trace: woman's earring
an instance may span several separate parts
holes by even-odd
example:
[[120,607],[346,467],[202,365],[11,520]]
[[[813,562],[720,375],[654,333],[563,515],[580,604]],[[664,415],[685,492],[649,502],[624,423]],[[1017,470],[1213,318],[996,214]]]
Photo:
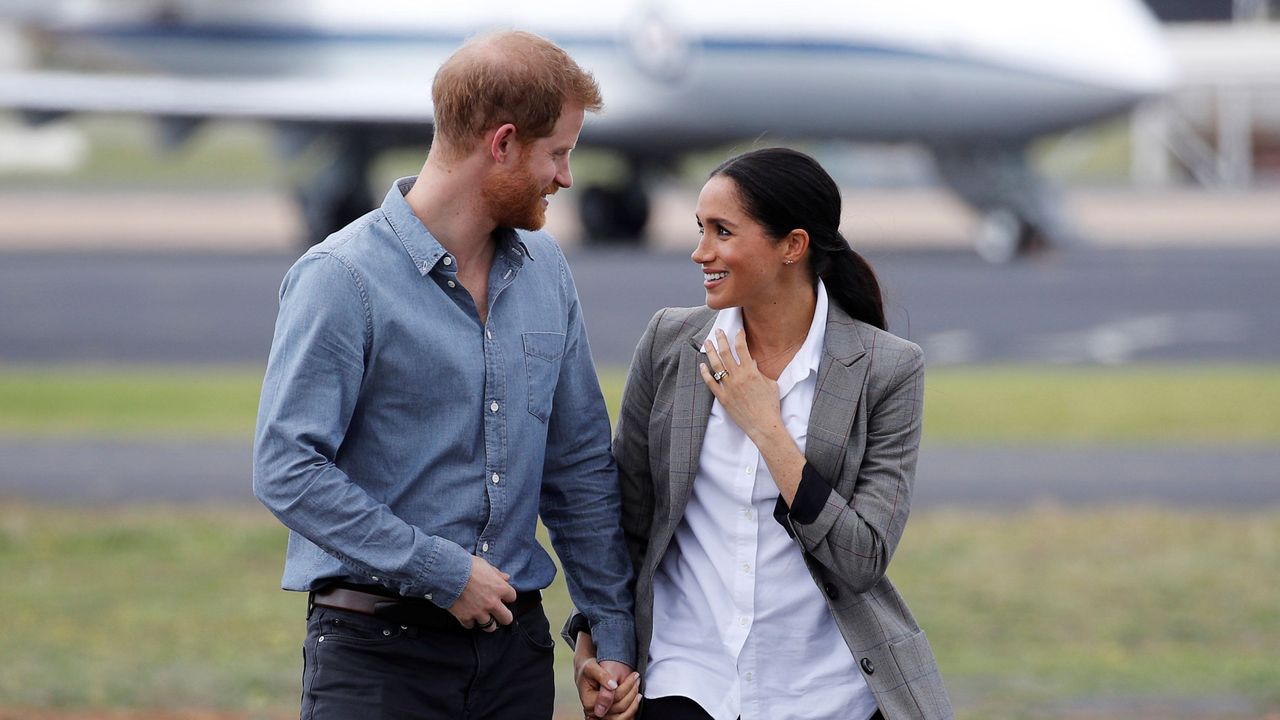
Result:
[[785,260],[784,259],[784,264],[789,265],[793,264],[795,260],[789,259]]

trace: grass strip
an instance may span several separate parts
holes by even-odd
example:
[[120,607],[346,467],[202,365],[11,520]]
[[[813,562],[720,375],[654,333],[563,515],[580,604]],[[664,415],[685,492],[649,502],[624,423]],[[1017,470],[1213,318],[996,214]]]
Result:
[[44,369],[20,368],[0,369],[0,432],[12,435],[83,435],[113,437],[169,437],[174,438],[235,437],[248,438],[252,434],[262,377],[261,369],[208,368]]
[[[1073,703],[1109,698],[1234,698],[1261,716],[1280,709],[1280,667],[1273,654],[1280,645],[1280,607],[1275,602],[1274,579],[1280,576],[1280,510],[1232,514],[1127,508],[1085,512],[1046,507],[1010,515],[938,510],[914,515],[890,572],[925,629],[964,717],[1069,715]],[[286,533],[263,509],[136,508],[103,510],[50,508],[0,504],[0,605],[6,612],[0,627],[0,707],[205,708],[285,717],[298,697],[304,599],[277,589]],[[564,717],[574,717],[569,652],[557,647],[558,701]],[[561,579],[547,593],[548,612],[555,626],[569,604]]]
[[[1280,366],[1138,366],[1118,368],[1060,368],[1036,366],[992,366],[930,370],[926,384],[925,438],[950,441],[1134,442],[1261,443],[1280,441]],[[12,435],[63,435],[164,438],[249,437],[252,432],[261,380],[261,369],[212,368],[50,369],[0,368],[0,433]],[[603,368],[601,383],[612,414],[616,416],[626,372],[619,368]]]

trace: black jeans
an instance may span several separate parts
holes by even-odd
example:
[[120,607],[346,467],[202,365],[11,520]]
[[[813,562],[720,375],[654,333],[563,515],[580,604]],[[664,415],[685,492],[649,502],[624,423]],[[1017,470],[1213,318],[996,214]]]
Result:
[[380,618],[317,606],[310,615],[305,643],[301,720],[345,720],[356,718],[395,720],[507,720],[550,720],[554,710],[553,641],[545,614],[540,605],[519,616],[512,624],[491,633],[476,630],[406,627]]

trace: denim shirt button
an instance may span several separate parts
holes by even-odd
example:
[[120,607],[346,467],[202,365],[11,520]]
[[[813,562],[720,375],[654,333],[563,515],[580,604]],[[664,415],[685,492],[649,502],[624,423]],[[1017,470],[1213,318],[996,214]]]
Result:
[[446,255],[442,261],[445,266],[451,266],[453,261],[450,256]]
[[486,542],[482,544],[481,549],[482,552],[488,552],[489,550],[489,544],[490,543]]
[[490,405],[490,410],[495,413],[499,411],[499,405],[496,401],[492,401]]
[[452,280],[448,280],[447,283],[448,287],[453,288],[457,287],[456,286],[456,282]]
[[498,484],[500,481],[500,477],[497,473],[493,473],[491,479],[493,484]]

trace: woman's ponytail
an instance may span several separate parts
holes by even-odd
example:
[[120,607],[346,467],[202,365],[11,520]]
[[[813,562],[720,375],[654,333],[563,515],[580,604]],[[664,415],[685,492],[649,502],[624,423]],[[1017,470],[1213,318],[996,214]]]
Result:
[[887,330],[881,291],[878,280],[870,264],[859,254],[837,233],[837,238],[844,247],[827,253],[826,272],[816,273],[822,279],[831,300],[835,301],[849,316],[883,330]]

